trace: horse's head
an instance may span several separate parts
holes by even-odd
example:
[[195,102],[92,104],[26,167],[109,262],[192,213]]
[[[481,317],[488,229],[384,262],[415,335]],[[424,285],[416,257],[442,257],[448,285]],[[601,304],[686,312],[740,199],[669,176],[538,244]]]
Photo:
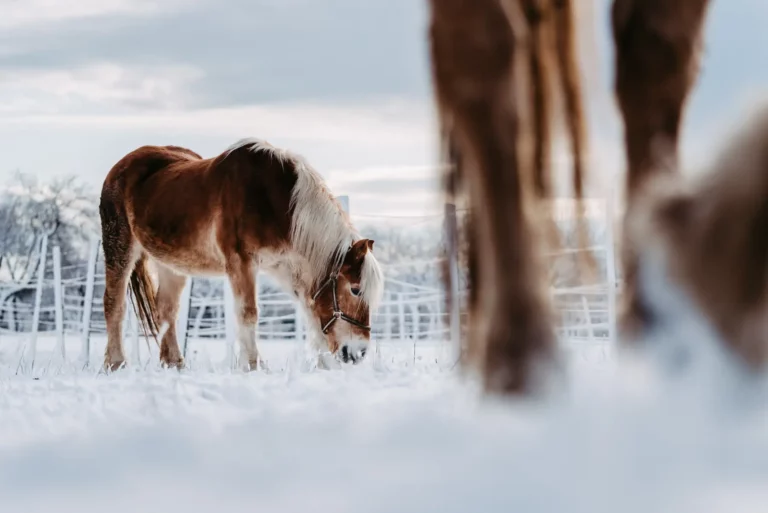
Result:
[[344,256],[341,266],[331,271],[326,279],[320,282],[313,296],[312,307],[314,322],[318,323],[326,337],[329,350],[346,362],[358,363],[365,356],[370,339],[371,325],[371,313],[375,308],[381,295],[383,284],[382,272],[372,252],[374,240],[362,239],[353,244]]

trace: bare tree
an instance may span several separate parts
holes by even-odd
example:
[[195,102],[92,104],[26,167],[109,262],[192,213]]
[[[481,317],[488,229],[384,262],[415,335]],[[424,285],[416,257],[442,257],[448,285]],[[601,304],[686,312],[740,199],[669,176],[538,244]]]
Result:
[[83,259],[91,233],[97,233],[99,220],[97,199],[88,186],[76,177],[68,177],[53,180],[47,183],[40,183],[35,177],[17,172],[7,185],[0,199],[0,267],[11,280],[17,283],[28,283],[38,271],[40,238],[47,232],[52,243],[61,246],[63,265],[79,263]]

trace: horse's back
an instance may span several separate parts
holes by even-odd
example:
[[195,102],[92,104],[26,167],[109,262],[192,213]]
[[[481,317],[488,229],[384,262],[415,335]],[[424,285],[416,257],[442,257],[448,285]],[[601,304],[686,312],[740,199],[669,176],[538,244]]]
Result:
[[252,254],[259,247],[281,248],[289,237],[291,192],[296,182],[296,173],[288,171],[293,161],[276,158],[271,151],[257,151],[247,148],[236,148],[206,160],[189,149],[171,146],[144,146],[124,156],[111,170],[105,181],[102,193],[102,211],[111,211],[110,217],[121,219],[132,238],[153,257],[183,271],[220,272],[222,267],[221,254],[236,251]]
[[144,247],[157,245],[152,241],[177,239],[184,232],[195,231],[194,224],[199,225],[212,205],[210,190],[203,177],[206,160],[191,150],[176,146],[143,146],[123,156],[112,168],[105,179],[101,192],[100,211],[103,236],[113,238],[122,233],[121,239],[137,241]]
[[109,200],[116,201],[135,185],[160,172],[181,163],[196,163],[204,160],[198,153],[186,148],[172,145],[164,146],[144,145],[126,154],[112,167],[105,178],[102,188],[102,201]]

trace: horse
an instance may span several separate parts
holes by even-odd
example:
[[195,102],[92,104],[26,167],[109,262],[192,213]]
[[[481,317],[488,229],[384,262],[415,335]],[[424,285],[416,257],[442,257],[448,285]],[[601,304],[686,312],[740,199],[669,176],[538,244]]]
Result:
[[[430,0],[429,45],[432,81],[445,159],[449,164],[443,187],[448,197],[465,192],[469,209],[469,328],[467,363],[479,368],[487,393],[528,394],[535,388],[536,371],[553,362],[554,333],[537,247],[546,242],[547,202],[553,189],[549,158],[556,106],[560,105],[573,158],[572,177],[574,197],[580,201],[588,171],[584,165],[586,135],[575,40],[578,19],[574,0]],[[768,358],[765,323],[768,206],[768,156],[768,114],[736,137],[733,146],[702,180],[691,183],[680,174],[679,139],[687,101],[699,73],[704,27],[710,1],[614,0],[610,15],[615,53],[614,92],[623,122],[625,156],[627,164],[622,252],[625,279],[619,337],[631,345],[672,320],[665,310],[672,290],[685,300],[673,302],[678,309],[685,303],[688,319],[703,319],[719,342],[749,368],[761,368]],[[739,268],[733,276],[724,270]]]
[[[743,127],[735,133],[699,176],[690,179],[661,175],[650,181],[637,193],[633,215],[626,220],[626,241],[636,260],[635,294],[637,303],[643,307],[639,333],[629,332],[629,336],[657,335],[660,331],[668,347],[651,347],[684,363],[694,358],[703,338],[711,346],[725,345],[728,355],[750,374],[758,374],[768,362],[768,207],[768,107],[757,110]],[[682,333],[677,340],[668,340],[664,330]]]
[[176,338],[175,325],[181,293],[190,276],[226,276],[235,299],[241,364],[248,371],[258,369],[261,361],[256,342],[258,315],[256,276],[260,270],[269,274],[294,297],[308,318],[309,342],[322,355],[332,355],[331,361],[356,364],[364,360],[370,340],[371,318],[383,293],[383,271],[373,252],[374,240],[362,238],[322,177],[302,156],[256,138],[240,140],[218,155],[207,160],[191,150],[176,146],[143,146],[122,157],[105,177],[100,198],[100,212],[106,276],[104,307],[108,339],[104,355],[104,369],[115,370],[126,364],[121,340],[127,290],[146,335],[160,340],[160,360],[163,367],[180,368],[185,364]]

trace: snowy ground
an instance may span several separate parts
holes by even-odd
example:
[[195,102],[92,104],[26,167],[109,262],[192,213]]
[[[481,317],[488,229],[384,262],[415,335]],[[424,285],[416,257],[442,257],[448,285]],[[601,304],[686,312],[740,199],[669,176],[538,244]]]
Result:
[[[567,343],[563,346],[566,365],[562,388],[541,402],[500,404],[480,399],[473,381],[450,370],[439,345],[419,343],[415,358],[412,344],[383,343],[364,364],[330,372],[303,367],[292,343],[261,344],[271,371],[245,374],[217,367],[222,348],[198,343],[190,371],[160,371],[150,364],[106,375],[45,359],[52,342],[40,341],[40,361],[34,370],[19,368],[15,341],[0,337],[0,511],[109,512],[199,511],[320,512],[565,512],[768,512],[768,403],[764,381],[749,382],[724,365],[701,364],[699,369],[675,378],[656,373],[641,361],[624,362],[607,346]],[[95,342],[94,362],[101,352]]]

